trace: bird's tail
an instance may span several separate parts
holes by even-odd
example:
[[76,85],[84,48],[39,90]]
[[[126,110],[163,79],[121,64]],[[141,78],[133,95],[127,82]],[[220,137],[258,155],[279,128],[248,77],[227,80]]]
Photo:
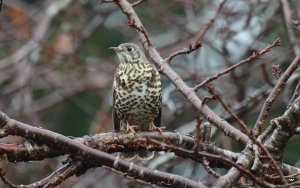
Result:
[[[137,157],[141,160],[149,160],[153,158],[154,156],[154,152],[152,151],[142,150],[144,151],[133,151],[117,153],[119,154],[117,155],[126,160],[131,160]],[[121,130],[125,130],[127,131],[129,125],[124,121],[122,119],[121,124]],[[149,129],[149,125],[146,129],[145,130],[147,130]],[[139,130],[144,130],[143,128]],[[141,128],[140,125],[139,128]],[[151,130],[151,125],[150,128]]]
[[153,158],[154,156],[154,152],[153,151],[149,151],[143,150],[145,151],[138,151],[137,153],[137,157],[142,160],[149,160]]
[[119,156],[124,159],[129,160],[131,160],[135,158],[136,157],[137,157],[142,160],[149,160],[153,158],[154,157],[154,153],[153,151],[149,151],[143,150],[145,151],[129,152],[125,152],[119,153]]

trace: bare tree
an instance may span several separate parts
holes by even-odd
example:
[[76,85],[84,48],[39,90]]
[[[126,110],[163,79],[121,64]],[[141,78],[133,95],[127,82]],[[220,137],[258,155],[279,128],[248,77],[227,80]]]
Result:
[[[0,169],[1,187],[140,187],[144,186],[157,187],[300,187],[299,150],[297,146],[300,120],[299,71],[300,62],[298,1],[268,1],[256,0],[252,1],[224,0],[220,1],[176,0],[165,1],[149,0],[125,0],[77,1],[72,0],[38,1],[13,1],[0,1],[0,100],[0,152],[2,160]],[[163,85],[163,125],[168,129],[163,132],[113,132],[111,117],[111,89],[113,76],[117,63],[113,54],[107,48],[126,41],[134,42],[141,45],[147,55],[161,72]],[[127,161],[117,156],[115,152],[146,150],[156,151],[155,157],[148,161]]]

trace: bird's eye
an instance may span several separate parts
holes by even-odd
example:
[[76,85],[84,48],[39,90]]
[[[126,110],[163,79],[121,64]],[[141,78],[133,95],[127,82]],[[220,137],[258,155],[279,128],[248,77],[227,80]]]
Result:
[[133,51],[133,48],[131,47],[127,47],[126,51],[127,50],[129,52]]

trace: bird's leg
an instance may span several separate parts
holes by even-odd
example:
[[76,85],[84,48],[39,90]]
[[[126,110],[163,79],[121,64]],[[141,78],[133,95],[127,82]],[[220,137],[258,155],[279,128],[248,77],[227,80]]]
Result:
[[137,127],[139,126],[129,125],[129,123],[127,123],[126,126],[126,130],[129,132],[134,132],[135,134],[135,129],[139,128]]
[[150,124],[150,129],[153,130],[157,131],[161,133],[167,128],[165,127],[159,127],[155,126],[153,122]]

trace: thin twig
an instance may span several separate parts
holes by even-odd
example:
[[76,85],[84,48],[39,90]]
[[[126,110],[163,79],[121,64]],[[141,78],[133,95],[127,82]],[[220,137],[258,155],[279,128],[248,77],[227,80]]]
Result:
[[291,28],[291,23],[292,19],[291,16],[291,12],[289,2],[288,0],[280,0],[280,2],[283,14],[285,27],[286,29],[287,35],[289,40],[292,45],[293,51],[296,56],[299,55],[300,55],[300,47],[294,42],[297,40],[294,32],[292,26]]
[[254,126],[253,131],[255,137],[256,135],[256,137],[260,134],[263,127],[264,123],[267,118],[271,107],[273,103],[281,92],[286,83],[286,82],[293,73],[300,65],[300,56],[297,56],[293,61],[291,64],[278,80],[275,86],[267,98],[262,108],[258,118]]
[[219,5],[217,10],[214,16],[209,21],[206,25],[206,26],[203,31],[200,32],[196,35],[195,40],[198,41],[202,41],[203,37],[210,28],[211,28],[215,21],[218,15],[223,7],[227,0],[223,0]]
[[[152,43],[149,38],[147,32],[144,27],[144,26],[136,24],[135,20],[133,19],[130,20],[129,18],[127,25],[128,23],[128,26],[133,28],[140,33],[141,33],[145,36],[147,44],[147,45],[151,46],[152,44]],[[125,12],[124,12],[125,14],[127,13]]]
[[271,122],[270,126],[267,127],[257,139],[260,141],[258,142],[263,142],[267,137],[268,136],[273,132],[276,127],[277,127],[275,123],[272,123],[273,120],[271,120]]
[[242,60],[239,62],[224,70],[212,76],[208,77],[203,81],[199,84],[197,84],[194,88],[195,91],[202,87],[206,84],[221,77],[222,76],[232,71],[238,67],[247,63],[252,62],[252,61],[257,59],[261,56],[268,52],[273,48],[280,45],[280,40],[278,37],[272,44],[268,44],[265,48],[257,52],[254,52],[251,56],[244,60]]
[[265,81],[269,86],[274,87],[275,84],[270,80],[269,75],[266,68],[266,64],[262,64],[261,67],[262,75]]
[[190,44],[188,47],[175,52],[165,59],[166,64],[167,63],[170,63],[173,58],[179,55],[188,54],[198,49],[202,46],[202,43],[200,41],[196,41],[195,44]]
[[99,0],[100,5],[101,4],[108,3],[112,3],[116,0]]
[[197,41],[193,43],[195,44],[190,44],[189,47],[182,49],[171,54],[169,57],[165,58],[165,62],[168,63],[170,63],[173,58],[179,55],[188,54],[196,50],[202,46],[201,40],[202,42],[203,37],[210,28],[211,28],[215,21],[217,17],[227,0],[223,0],[219,5],[217,10],[215,14],[206,25],[206,26],[203,31],[199,32],[196,36],[194,40],[195,41]]
[[290,100],[287,106],[287,110],[291,105],[300,95],[300,82],[298,82],[298,83],[293,94],[293,95]]
[[137,0],[136,2],[132,3],[132,6],[135,7],[146,1],[147,0]]

